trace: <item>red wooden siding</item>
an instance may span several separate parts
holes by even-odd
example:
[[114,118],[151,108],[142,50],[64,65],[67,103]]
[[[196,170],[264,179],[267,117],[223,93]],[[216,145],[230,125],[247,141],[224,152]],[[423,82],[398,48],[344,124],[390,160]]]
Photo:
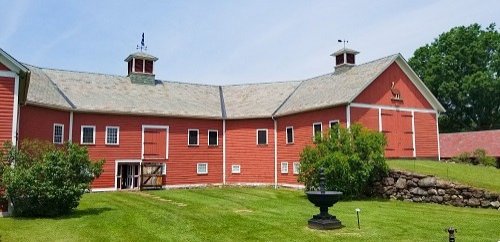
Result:
[[0,70],[3,71],[10,71],[6,66],[1,63],[0,64]]
[[145,128],[144,131],[144,152],[143,156],[144,160],[158,160],[156,159],[165,160],[166,158],[166,146],[167,132],[165,129],[153,128]]
[[[106,161],[103,174],[93,184],[93,188],[109,188],[114,187],[115,171],[115,160],[141,160],[142,144],[142,125],[156,125],[169,126],[168,135],[168,160],[160,160],[167,163],[167,175],[164,184],[170,185],[179,184],[222,183],[222,146],[208,146],[208,129],[212,129],[219,130],[219,144],[222,144],[222,121],[218,120],[206,120],[152,117],[112,115],[104,114],[88,114],[74,113],[73,141],[80,142],[80,131],[81,125],[96,125],[96,145],[88,145],[89,153],[92,159],[105,159]],[[105,130],[106,126],[116,126],[120,127],[120,136],[119,145],[105,145]],[[200,129],[200,146],[187,146],[187,130],[191,128]],[[196,164],[201,162],[208,163],[208,174],[201,175],[197,175],[196,170]],[[160,133],[159,136],[164,135]]]
[[[272,119],[253,119],[251,120],[230,120],[226,121],[226,178],[228,183],[274,183],[274,124]],[[257,134],[256,129],[268,129],[268,145],[257,145],[256,136]],[[233,164],[240,165],[241,170],[239,174],[232,174],[231,169]]]
[[[397,63],[394,63],[389,67],[366,88],[354,101],[356,103],[361,103],[383,105],[394,106],[418,108],[432,109],[432,107],[422,94],[418,90],[416,87],[401,69]],[[392,101],[391,83],[395,81],[395,86],[401,93],[402,102],[398,101]]]
[[7,141],[12,141],[12,128],[13,130],[12,124],[13,116],[14,94],[14,88],[15,82],[13,78],[0,77],[0,145]]
[[436,115],[431,113],[415,113],[415,127],[416,153],[417,157],[425,157],[434,158],[438,157],[437,131],[436,120]]
[[378,109],[359,108],[355,107],[351,107],[351,123],[359,123],[366,127],[375,131],[379,131],[379,114]]
[[19,135],[20,141],[27,138],[34,139],[46,140],[52,143],[53,139],[53,127],[54,123],[64,124],[64,141],[68,141],[69,135],[69,125],[70,113],[66,111],[61,111],[39,107],[28,105],[21,107],[20,114],[20,120]]
[[[340,120],[341,125],[345,125],[346,119],[346,110],[344,106],[338,107],[321,110],[302,113],[292,115],[278,118],[277,138],[278,142],[278,162],[277,166],[278,172],[278,183],[298,184],[297,179],[298,176],[293,174],[293,162],[298,162],[300,158],[299,154],[306,145],[312,145],[313,137],[313,123],[322,122],[322,128],[323,132],[327,132],[329,125],[329,121],[334,120]],[[286,144],[286,127],[292,126],[294,135],[294,144]],[[288,162],[288,173],[284,174],[281,173],[281,162],[286,162]]]

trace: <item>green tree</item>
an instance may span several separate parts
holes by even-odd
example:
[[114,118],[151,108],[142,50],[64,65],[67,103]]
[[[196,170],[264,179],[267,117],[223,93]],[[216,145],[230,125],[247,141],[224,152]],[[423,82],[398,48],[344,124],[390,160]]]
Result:
[[500,128],[500,34],[493,23],[483,30],[479,24],[473,24],[469,26],[454,27],[449,31],[442,34],[431,43],[417,49],[409,60],[409,64],[417,74],[425,83],[447,111],[440,116],[440,131],[447,132],[496,129]]
[[81,196],[90,189],[91,182],[102,173],[102,168],[104,161],[94,162],[89,159],[87,148],[69,142],[62,147],[57,147],[47,142],[26,140],[21,143],[20,147],[6,145],[0,154],[0,186],[5,187],[7,198],[12,202],[15,216],[56,216],[69,213],[78,206]]

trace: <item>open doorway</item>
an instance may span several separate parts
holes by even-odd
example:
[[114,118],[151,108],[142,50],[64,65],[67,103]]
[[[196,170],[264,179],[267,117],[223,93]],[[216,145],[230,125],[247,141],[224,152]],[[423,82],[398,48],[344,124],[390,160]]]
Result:
[[119,162],[117,165],[117,170],[116,181],[117,189],[135,189],[139,188],[140,182],[140,163],[138,162]]

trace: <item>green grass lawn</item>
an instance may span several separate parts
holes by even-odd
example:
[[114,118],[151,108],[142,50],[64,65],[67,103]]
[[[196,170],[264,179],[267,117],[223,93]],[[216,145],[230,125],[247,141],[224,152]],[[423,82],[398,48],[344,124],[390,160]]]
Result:
[[423,174],[434,175],[437,177],[448,180],[455,181],[459,183],[489,190],[495,192],[500,193],[500,169],[494,168],[496,167],[477,166],[465,164],[440,162],[436,161],[422,160],[387,160],[389,167],[395,169],[410,171]]
[[[498,227],[500,211],[489,209],[460,208],[431,204],[419,204],[386,200],[342,201],[335,205],[332,211],[341,220],[345,227],[339,230],[327,231],[310,230],[307,226],[307,221],[311,215],[319,211],[307,201],[303,191],[297,190],[262,188],[232,188],[167,190],[144,193],[134,192],[114,192],[85,194],[74,215],[53,219],[30,219],[0,218],[0,241],[25,241],[29,240],[46,241],[447,241],[447,233],[443,230],[450,225],[458,228],[457,241],[500,241],[500,231]],[[361,208],[361,229],[357,229],[355,209]]]

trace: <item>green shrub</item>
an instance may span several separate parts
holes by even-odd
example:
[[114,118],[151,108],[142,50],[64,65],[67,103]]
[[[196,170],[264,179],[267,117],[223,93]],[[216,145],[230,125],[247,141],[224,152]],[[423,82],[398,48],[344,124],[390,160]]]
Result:
[[359,197],[370,190],[372,183],[378,180],[388,172],[388,167],[385,162],[384,151],[386,140],[383,134],[369,130],[358,124],[354,124],[348,129],[336,126],[323,136],[325,137],[317,136],[315,140],[315,146],[306,146],[300,155],[301,169],[299,177],[299,181],[303,182],[307,190],[314,190],[318,189],[319,183],[319,168],[323,166],[326,179],[326,189],[340,191],[348,198]]
[[474,165],[478,165],[480,164],[486,166],[496,166],[496,159],[493,157],[487,156],[486,150],[482,149],[476,149],[471,153],[467,152],[463,152],[458,155],[451,158],[451,161],[459,163],[469,163]]
[[48,142],[34,141],[26,141],[21,144],[19,148],[13,147],[5,150],[2,154],[2,160],[6,161],[3,166],[3,184],[6,190],[6,195],[13,204],[15,216],[47,216],[51,217],[69,213],[78,206],[81,197],[90,187],[91,182],[102,173],[102,169],[103,161],[96,162],[92,162],[89,158],[86,148],[70,143],[65,144],[63,147],[58,148]]

